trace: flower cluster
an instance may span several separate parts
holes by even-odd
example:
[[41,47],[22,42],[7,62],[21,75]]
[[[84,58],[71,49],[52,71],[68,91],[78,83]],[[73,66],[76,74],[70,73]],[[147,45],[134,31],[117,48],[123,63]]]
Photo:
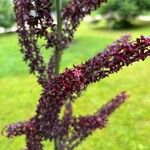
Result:
[[107,2],[107,0],[85,0],[87,1],[83,0],[72,0],[66,7],[64,10],[63,15],[64,28],[64,32],[65,38],[70,42],[73,37],[73,35],[81,21],[85,16],[86,15],[90,14],[92,11],[97,9],[102,3]]
[[83,116],[71,118],[73,120],[69,121],[71,122],[70,129],[71,127],[72,136],[67,135],[67,139],[66,136],[62,137],[61,141],[62,147],[67,147],[67,149],[72,149],[77,146],[86,138],[93,133],[93,131],[97,129],[101,129],[105,127],[108,120],[109,115],[110,115],[123,103],[124,103],[128,96],[125,92],[122,92],[113,99],[106,104],[95,113],[95,114],[87,116]]
[[54,126],[55,128],[58,123],[59,125],[59,114],[62,107],[68,99],[72,99],[72,94],[73,96],[77,95],[90,84],[92,83],[100,80],[115,72],[119,71],[123,66],[128,65],[136,61],[143,60],[148,56],[150,55],[150,38],[147,38],[143,37],[143,36],[135,41],[130,42],[128,37],[126,36],[125,36],[111,45],[103,52],[98,54],[92,59],[91,59],[84,64],[76,66],[72,69],[68,69],[57,77],[49,81],[47,85],[45,90],[42,95],[38,106],[37,107],[37,118],[39,118],[39,121],[43,123],[41,127],[40,125],[42,131],[46,133],[50,131],[49,135],[52,134],[56,134],[52,132]]
[[24,55],[24,59],[28,64],[30,68],[30,72],[36,74],[38,78],[38,82],[43,86],[44,86],[51,75],[48,76],[47,73],[51,72],[50,66],[54,66],[51,63],[52,58],[50,61],[47,66],[41,53],[40,49],[39,38],[44,38],[47,42],[43,45],[46,49],[50,47],[59,47],[59,49],[63,50],[72,39],[74,33],[80,22],[84,17],[86,14],[90,14],[92,10],[95,10],[102,3],[107,1],[105,0],[98,0],[94,1],[88,0],[89,1],[74,0],[69,3],[62,11],[62,18],[63,24],[61,36],[60,34],[58,38],[56,23],[55,25],[54,20],[51,14],[51,8],[52,4],[51,0],[25,0],[27,1],[21,0],[14,0],[16,18],[17,22],[19,39],[19,43],[21,44],[21,51]]
[[67,6],[66,6],[62,12],[62,18],[63,24],[61,37],[59,40],[56,36],[55,32],[50,34],[48,38],[48,40],[47,47],[52,46],[58,44],[61,49],[63,49],[70,43],[73,38],[74,33],[79,25],[81,21],[82,21],[85,16],[86,15],[90,14],[92,11],[97,9],[103,3],[108,1],[106,0],[71,0]]
[[[82,117],[77,118],[72,115],[72,108],[70,104],[88,85],[92,83],[100,80],[106,77],[115,72],[118,72],[123,66],[127,66],[132,63],[140,60],[144,60],[146,57],[150,56],[150,38],[142,36],[134,41],[130,41],[130,36],[124,36],[115,42],[111,45],[106,48],[104,52],[101,52],[94,57],[83,64],[76,66],[72,69],[68,69],[63,73],[57,76],[52,78],[48,81],[42,94],[37,107],[36,114],[33,118],[26,122],[21,123],[12,125],[7,128],[7,132],[9,137],[23,134],[26,134],[28,147],[32,147],[32,145],[39,145],[39,149],[42,149],[40,145],[42,140],[51,140],[57,137],[61,138],[60,142],[65,148],[69,145],[64,144],[69,140],[70,144],[72,143],[76,143],[75,145],[73,144],[72,147],[76,146],[79,143],[96,129],[105,127],[108,117],[112,112],[122,104],[127,97],[126,93],[122,93],[113,100],[104,106],[93,115]],[[62,107],[66,104],[67,101],[68,105],[63,119],[60,119],[59,115]],[[66,139],[66,135],[70,136]],[[68,120],[66,124],[66,119]],[[31,143],[28,141],[32,141]]]
[[118,40],[111,45],[107,47],[103,53],[101,53],[97,54],[94,58],[90,60],[85,63],[85,70],[84,77],[86,81],[85,82],[86,84],[90,82],[94,82],[108,76],[112,73],[117,72],[124,66],[129,66],[127,65],[131,64],[136,61],[143,60],[150,55],[150,37],[146,37],[142,36],[134,41],[131,41],[131,37],[128,35],[124,35],[126,36],[123,36]]
[[53,19],[51,15],[51,6],[52,4],[50,0],[25,0],[27,1],[21,0],[14,0],[14,9],[15,11],[17,24],[18,28],[19,42],[21,46],[21,52],[23,53],[24,57],[24,61],[26,61],[30,69],[30,72],[36,74],[38,78],[38,82],[42,85],[44,85],[48,78],[47,75],[48,70],[45,62],[40,50],[40,44],[38,43],[38,39],[43,37],[47,37],[49,35],[49,31],[54,31],[56,27],[56,26]]

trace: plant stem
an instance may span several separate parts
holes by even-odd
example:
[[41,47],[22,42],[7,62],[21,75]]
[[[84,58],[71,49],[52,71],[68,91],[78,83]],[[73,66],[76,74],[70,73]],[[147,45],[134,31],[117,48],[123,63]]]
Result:
[[[61,15],[61,0],[56,0],[56,6],[57,20],[57,38],[60,39],[61,37],[62,24]],[[56,45],[55,50],[55,73],[56,75],[59,74],[60,65],[61,57],[61,50],[59,46],[60,45]],[[57,138],[54,139],[54,142],[55,150],[59,150],[61,149],[60,145],[60,141],[58,136]]]
[[[61,0],[56,0],[56,5],[57,19],[57,38],[60,39],[61,37],[62,24],[61,15]],[[61,51],[59,45],[56,45],[55,50],[55,74],[59,74],[60,63],[61,57]]]

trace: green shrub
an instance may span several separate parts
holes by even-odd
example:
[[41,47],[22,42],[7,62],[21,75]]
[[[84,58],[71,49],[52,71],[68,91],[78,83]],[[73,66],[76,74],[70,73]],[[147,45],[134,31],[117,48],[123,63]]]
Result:
[[130,21],[142,13],[148,10],[150,10],[150,0],[117,0],[109,0],[107,4],[105,4],[101,7],[100,12],[101,14],[106,16],[108,22],[110,27],[114,28],[114,27],[118,28],[127,27],[130,25]]
[[11,0],[0,0],[0,27],[6,28],[10,28],[14,23],[15,21],[13,13],[13,9],[12,2]]

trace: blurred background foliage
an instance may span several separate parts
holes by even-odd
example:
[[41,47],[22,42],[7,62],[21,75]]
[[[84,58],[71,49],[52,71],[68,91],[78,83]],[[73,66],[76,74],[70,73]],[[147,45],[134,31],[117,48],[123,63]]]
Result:
[[7,28],[9,28],[13,26],[15,22],[15,19],[13,11],[13,7],[12,0],[0,0],[0,27]]
[[111,28],[126,28],[131,26],[131,20],[140,15],[141,15],[147,11],[150,11],[150,0],[108,0],[108,3],[103,5],[99,10],[100,14],[105,15],[108,23]]

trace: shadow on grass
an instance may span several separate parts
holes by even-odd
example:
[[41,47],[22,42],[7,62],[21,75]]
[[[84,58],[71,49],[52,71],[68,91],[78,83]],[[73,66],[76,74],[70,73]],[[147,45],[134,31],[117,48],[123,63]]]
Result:
[[7,32],[3,33],[0,33],[0,37],[8,36],[12,35],[15,35],[17,33],[15,32]]
[[133,21],[135,22],[131,22],[131,24],[126,27],[122,28],[109,28],[108,25],[102,25],[104,26],[100,25],[97,25],[93,26],[92,30],[93,28],[93,30],[104,31],[109,31],[107,30],[112,31],[126,31],[133,30],[131,31],[136,30],[143,28],[147,28],[150,27],[150,21]]

